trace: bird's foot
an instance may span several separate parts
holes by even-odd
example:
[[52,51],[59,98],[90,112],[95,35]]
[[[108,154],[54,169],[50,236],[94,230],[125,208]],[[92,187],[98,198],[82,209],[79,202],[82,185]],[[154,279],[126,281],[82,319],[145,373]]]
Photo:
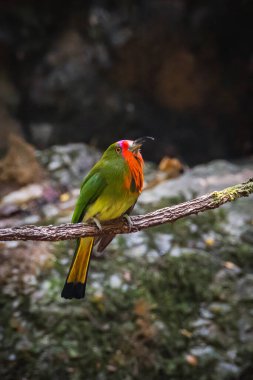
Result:
[[129,229],[130,231],[133,225],[133,223],[130,216],[128,214],[124,214],[123,217],[127,222],[127,223],[129,227]]
[[92,217],[93,222],[96,224],[97,227],[101,232],[102,228],[100,221],[96,218],[96,217]]

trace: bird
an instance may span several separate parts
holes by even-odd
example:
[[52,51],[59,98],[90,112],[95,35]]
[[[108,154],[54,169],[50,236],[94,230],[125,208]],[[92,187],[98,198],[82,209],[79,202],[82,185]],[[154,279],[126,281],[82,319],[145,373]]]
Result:
[[[144,142],[155,138],[147,136],[132,140],[121,140],[111,144],[103,154],[101,158],[93,167],[84,179],[81,186],[80,193],[72,217],[72,223],[86,222],[93,221],[100,230],[101,228],[101,222],[115,219],[124,216],[131,226],[131,220],[129,216],[143,188],[144,175],[143,174],[144,162],[140,150]],[[79,238],[76,243],[76,247],[73,258],[61,295],[65,299],[79,299],[84,298],[85,294],[88,273],[90,260],[93,248],[96,245],[97,252],[102,252],[112,240],[116,236],[111,234],[96,238],[90,237]]]

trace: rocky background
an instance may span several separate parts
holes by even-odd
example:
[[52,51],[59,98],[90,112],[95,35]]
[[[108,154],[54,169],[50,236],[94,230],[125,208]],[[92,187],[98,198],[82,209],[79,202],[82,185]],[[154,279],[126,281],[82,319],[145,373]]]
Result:
[[[252,2],[248,0],[173,0],[63,1],[9,0],[0,3],[0,228],[28,224],[58,224],[70,221],[82,179],[101,155],[101,151],[111,142],[123,137],[156,136],[156,141],[142,149],[145,160],[145,188],[136,206],[135,213],[143,213],[253,178],[253,136],[250,80],[252,76]],[[253,207],[252,196],[227,205],[217,210],[186,218],[171,225],[166,225],[127,236],[117,236],[102,256],[94,253],[91,264],[86,299],[79,302],[60,299],[60,294],[73,253],[74,242],[0,242],[0,378],[4,380],[87,380],[253,380]]]
[[[253,196],[238,200],[219,209],[183,219],[171,225],[165,225],[130,235],[117,236],[102,255],[93,254],[85,300],[73,301],[61,299],[60,294],[73,254],[74,242],[0,242],[0,306],[1,310],[0,327],[0,377],[5,380],[22,379],[47,379],[142,380],[181,379],[196,380],[252,380],[253,364]],[[33,155],[34,176],[40,166],[41,177],[34,182],[17,186],[2,193],[0,205],[0,227],[28,224],[56,224],[69,222],[79,191],[80,177],[86,174],[99,155],[95,149],[79,143],[65,146],[55,146],[46,150],[33,152],[31,147],[22,145],[23,150]],[[219,160],[197,166],[175,179],[169,179],[171,172],[163,159],[159,170],[154,164],[146,163],[146,186],[136,206],[135,213],[142,213],[179,202],[194,196],[244,181],[253,176],[253,161],[249,159],[236,163]]]
[[142,135],[153,135],[157,138],[156,148],[149,148],[146,154],[150,160],[158,161],[165,155],[177,156],[190,165],[216,158],[234,158],[251,154],[253,150],[252,103],[250,82],[252,78],[252,22],[253,8],[251,0],[165,0],[161,1],[145,0],[92,0],[88,1],[46,0],[39,2],[35,0],[0,1],[0,149],[4,151],[7,136],[10,130],[21,133],[31,142],[40,148],[72,142],[88,142],[103,149],[113,141],[126,136],[132,138]]

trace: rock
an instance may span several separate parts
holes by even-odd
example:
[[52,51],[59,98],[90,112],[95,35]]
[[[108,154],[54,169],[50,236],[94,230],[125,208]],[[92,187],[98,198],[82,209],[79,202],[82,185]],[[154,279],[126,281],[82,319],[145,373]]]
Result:
[[[32,293],[30,292],[35,289],[38,283],[38,274],[53,263],[53,257],[50,251],[50,244],[46,242],[25,242],[21,243],[19,241],[17,246],[8,249],[8,244],[5,245],[1,251],[0,285],[4,287],[3,293],[15,298],[18,290],[24,294]],[[11,252],[8,250],[11,249]]]
[[155,243],[158,249],[160,254],[164,254],[169,252],[171,249],[173,237],[173,235],[169,234],[156,233],[155,236]]
[[253,222],[251,225],[247,226],[247,227],[243,233],[242,232],[241,238],[243,241],[248,243],[252,245],[253,245]]
[[71,189],[75,186],[79,188],[85,175],[98,160],[102,156],[96,149],[80,143],[81,144],[70,144],[63,146],[53,146],[50,148],[43,151],[38,151],[37,154],[38,159],[45,169],[50,172],[50,177],[55,180],[58,184]]
[[175,179],[168,180],[160,184],[153,189],[149,189],[141,193],[140,202],[144,204],[149,203],[154,203],[158,200],[182,196],[188,199],[194,194],[201,195],[211,191],[220,190],[226,187],[231,186],[237,183],[244,182],[253,176],[253,164],[250,166],[246,163],[233,164],[228,161],[218,160],[205,164],[199,165],[190,170],[186,171],[183,175]]
[[253,275],[252,273],[248,273],[240,280],[239,281],[237,286],[237,290],[240,300],[248,302],[253,301]]
[[147,252],[147,246],[144,244],[139,244],[141,245],[136,245],[130,249],[128,249],[125,251],[125,255],[131,258],[137,259],[143,257]]
[[19,212],[20,212],[20,208],[16,205],[7,203],[7,204],[4,205],[0,207],[0,217],[4,217],[4,218],[15,215],[16,214]]
[[20,137],[16,135],[10,135],[10,145],[9,150],[7,154],[0,162],[0,182],[11,183],[18,185],[24,185],[38,181],[42,179],[44,174],[43,170],[38,161],[36,155],[34,148]]
[[151,249],[149,250],[148,251],[146,255],[147,260],[149,263],[153,263],[157,262],[158,258],[159,260],[160,255],[157,251],[153,249],[153,250]]
[[116,289],[121,288],[122,284],[122,280],[121,279],[117,274],[113,274],[109,279],[109,284],[111,288]]
[[42,212],[44,216],[46,219],[55,218],[59,213],[59,208],[52,204],[47,204],[42,207]]
[[1,203],[1,205],[6,205],[10,204],[21,205],[28,202],[32,200],[41,198],[43,195],[43,186],[38,184],[33,184],[21,188],[21,189],[10,193],[2,198]]
[[216,315],[224,315],[230,312],[231,312],[231,305],[230,305],[226,303],[216,302],[214,302],[210,304],[209,308],[210,312]]
[[196,357],[203,362],[206,362],[211,361],[217,358],[218,354],[217,353],[212,346],[199,346],[192,348],[191,351],[190,351],[192,355]]
[[239,331],[239,339],[242,345],[243,344],[247,344],[250,349],[250,346],[253,350],[253,343],[252,345],[253,339],[253,316],[245,313],[243,313],[237,323],[237,324]]
[[236,365],[231,363],[225,362],[221,362],[217,365],[216,370],[217,376],[218,376],[220,380],[227,380],[238,379],[238,375],[240,374],[240,368]]
[[194,328],[197,328],[198,330],[206,326],[209,326],[211,322],[206,318],[200,318],[196,320],[190,325]]

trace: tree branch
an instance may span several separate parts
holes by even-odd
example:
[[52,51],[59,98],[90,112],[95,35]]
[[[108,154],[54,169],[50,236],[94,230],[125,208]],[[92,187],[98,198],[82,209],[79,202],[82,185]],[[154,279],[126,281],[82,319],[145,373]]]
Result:
[[21,227],[9,228],[4,228],[0,229],[0,241],[21,240],[52,241],[75,239],[79,237],[94,236],[99,236],[111,234],[124,234],[138,231],[167,223],[171,223],[184,217],[217,208],[224,204],[235,200],[241,197],[246,197],[253,193],[253,178],[247,182],[240,184],[218,191],[198,197],[194,199],[171,207],[166,207],[144,215],[131,216],[132,224],[131,229],[124,218],[117,219],[103,223],[101,232],[94,224],[85,224],[81,223],[75,224],[67,224],[56,226],[51,225],[47,226],[39,226],[29,225]]

